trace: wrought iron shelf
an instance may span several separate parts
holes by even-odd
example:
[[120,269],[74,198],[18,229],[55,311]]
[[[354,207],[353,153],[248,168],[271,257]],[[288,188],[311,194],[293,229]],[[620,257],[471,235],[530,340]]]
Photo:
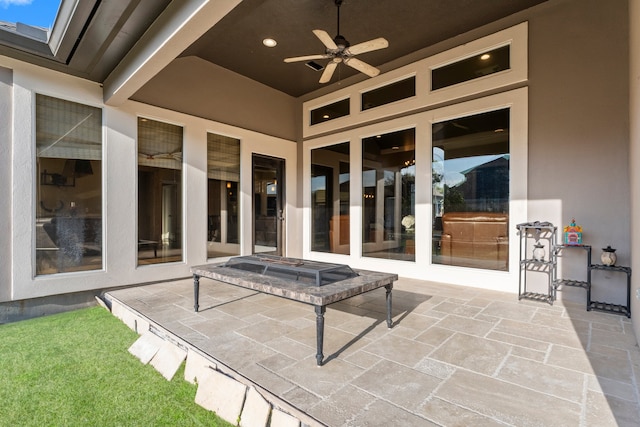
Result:
[[556,287],[563,286],[579,287],[584,289],[588,289],[590,287],[590,283],[588,281],[584,281],[571,279],[560,279],[556,281]]
[[596,270],[622,272],[627,275],[627,282],[626,305],[616,304],[604,302],[594,301],[591,300],[591,288],[588,291],[587,311],[595,310],[624,315],[630,318],[631,314],[630,295],[631,289],[631,267],[613,265],[613,266],[598,264],[591,264],[589,267],[589,272]]
[[539,261],[541,260],[531,259],[525,259],[520,261],[521,265],[525,265],[527,266],[531,265],[548,266],[553,266],[556,262],[552,260]]
[[[519,299],[527,299],[546,302],[552,305],[555,298],[555,284],[556,261],[554,246],[556,242],[557,227],[549,222],[537,222],[523,223],[516,226],[518,230],[520,238],[519,287]],[[546,274],[547,289],[546,293],[535,292],[529,291],[528,276],[532,274]],[[546,253],[536,254],[535,250],[541,242],[547,242],[546,249]],[[540,258],[536,257],[540,254]]]
[[594,310],[612,313],[618,314],[625,315],[630,319],[631,315],[629,307],[617,304],[613,304],[604,302],[595,301],[591,301],[589,305],[590,310]]
[[631,268],[629,267],[613,265],[613,266],[598,264],[593,264],[589,267],[593,270],[600,270],[617,271],[624,272],[628,274],[629,276],[631,273]]
[[589,298],[591,286],[591,271],[588,267],[591,265],[592,247],[584,244],[576,245],[560,244],[554,246],[553,250],[554,258],[557,260],[562,257],[562,251],[566,249],[583,249],[586,253],[586,273],[587,275],[586,280],[566,279],[560,279],[556,277],[555,283],[554,285],[556,289],[561,286],[577,287],[587,290],[587,300],[586,309],[589,310]]
[[525,299],[539,301],[543,302],[547,302],[552,305],[553,300],[553,296],[545,293],[528,292],[524,292],[520,295],[520,299]]

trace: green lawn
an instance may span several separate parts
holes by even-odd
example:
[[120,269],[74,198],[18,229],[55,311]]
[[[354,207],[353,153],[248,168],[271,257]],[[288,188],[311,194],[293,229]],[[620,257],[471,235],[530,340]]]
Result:
[[166,381],[152,366],[144,365],[127,351],[138,335],[101,307],[94,307],[0,326],[0,426],[199,426],[231,426],[211,413],[194,403],[196,387],[183,379],[183,367],[171,381]]

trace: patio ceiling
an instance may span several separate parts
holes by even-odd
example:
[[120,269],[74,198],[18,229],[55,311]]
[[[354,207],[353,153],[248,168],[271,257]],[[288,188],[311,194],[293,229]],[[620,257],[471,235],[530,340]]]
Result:
[[[304,62],[286,64],[283,58],[324,53],[324,47],[312,32],[313,29],[323,29],[333,37],[337,29],[337,15],[334,0],[245,0],[184,52],[183,56],[194,55],[296,97],[319,89],[322,85],[318,83],[321,73],[306,66]],[[377,67],[421,49],[543,2],[545,0],[494,0],[490,2],[479,0],[412,0],[392,1],[344,0],[340,10],[340,31],[352,45],[379,37],[387,38],[389,48],[363,54],[359,58]],[[350,67],[340,66],[331,82],[349,77],[358,73]],[[266,36],[279,42],[275,48],[266,48],[261,43]],[[319,65],[325,65],[328,60],[318,60]]]
[[[337,15],[334,0],[244,0],[182,52],[180,56],[196,56],[295,97],[315,91],[323,86],[318,82],[321,73],[305,66],[304,62],[287,64],[282,61],[286,57],[323,53],[324,47],[310,30],[323,28],[333,37],[337,29]],[[59,15],[47,42],[28,37],[11,28],[3,27],[0,33],[0,54],[103,83],[155,20],[164,19],[166,13],[173,13],[181,7],[170,0],[123,0],[119,2],[91,0],[63,0]],[[344,0],[340,14],[340,32],[353,44],[384,36],[389,42],[389,48],[363,54],[361,60],[378,67],[421,49],[541,3],[546,0],[413,0],[391,1]],[[358,74],[349,67],[341,66],[331,82]],[[274,48],[266,48],[261,43],[265,37],[274,38],[279,44]]]

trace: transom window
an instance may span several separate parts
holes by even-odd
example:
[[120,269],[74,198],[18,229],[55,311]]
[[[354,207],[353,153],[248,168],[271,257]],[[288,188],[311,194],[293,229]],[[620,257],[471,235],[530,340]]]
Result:
[[486,51],[468,58],[432,70],[431,89],[435,90],[461,83],[506,70],[510,69],[510,45],[506,45],[492,50]]

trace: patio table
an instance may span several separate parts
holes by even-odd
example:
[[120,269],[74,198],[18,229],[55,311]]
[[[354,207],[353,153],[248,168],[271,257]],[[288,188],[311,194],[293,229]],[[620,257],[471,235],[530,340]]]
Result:
[[[314,306],[316,317],[317,365],[321,366],[323,362],[324,315],[327,305],[383,287],[386,288],[387,327],[392,328],[392,294],[393,282],[399,278],[394,274],[363,270],[349,270],[355,273],[350,277],[335,281],[320,279],[321,273],[317,274],[312,280],[307,280],[312,273],[325,271],[329,275],[338,268],[348,266],[291,258],[256,256],[248,257],[237,257],[238,263],[219,263],[194,266],[190,268],[194,281],[194,310],[199,312],[199,290],[200,278],[204,277],[240,287],[300,302]],[[249,263],[263,263],[264,267],[257,268],[254,264],[248,271],[237,266],[245,261]]]

